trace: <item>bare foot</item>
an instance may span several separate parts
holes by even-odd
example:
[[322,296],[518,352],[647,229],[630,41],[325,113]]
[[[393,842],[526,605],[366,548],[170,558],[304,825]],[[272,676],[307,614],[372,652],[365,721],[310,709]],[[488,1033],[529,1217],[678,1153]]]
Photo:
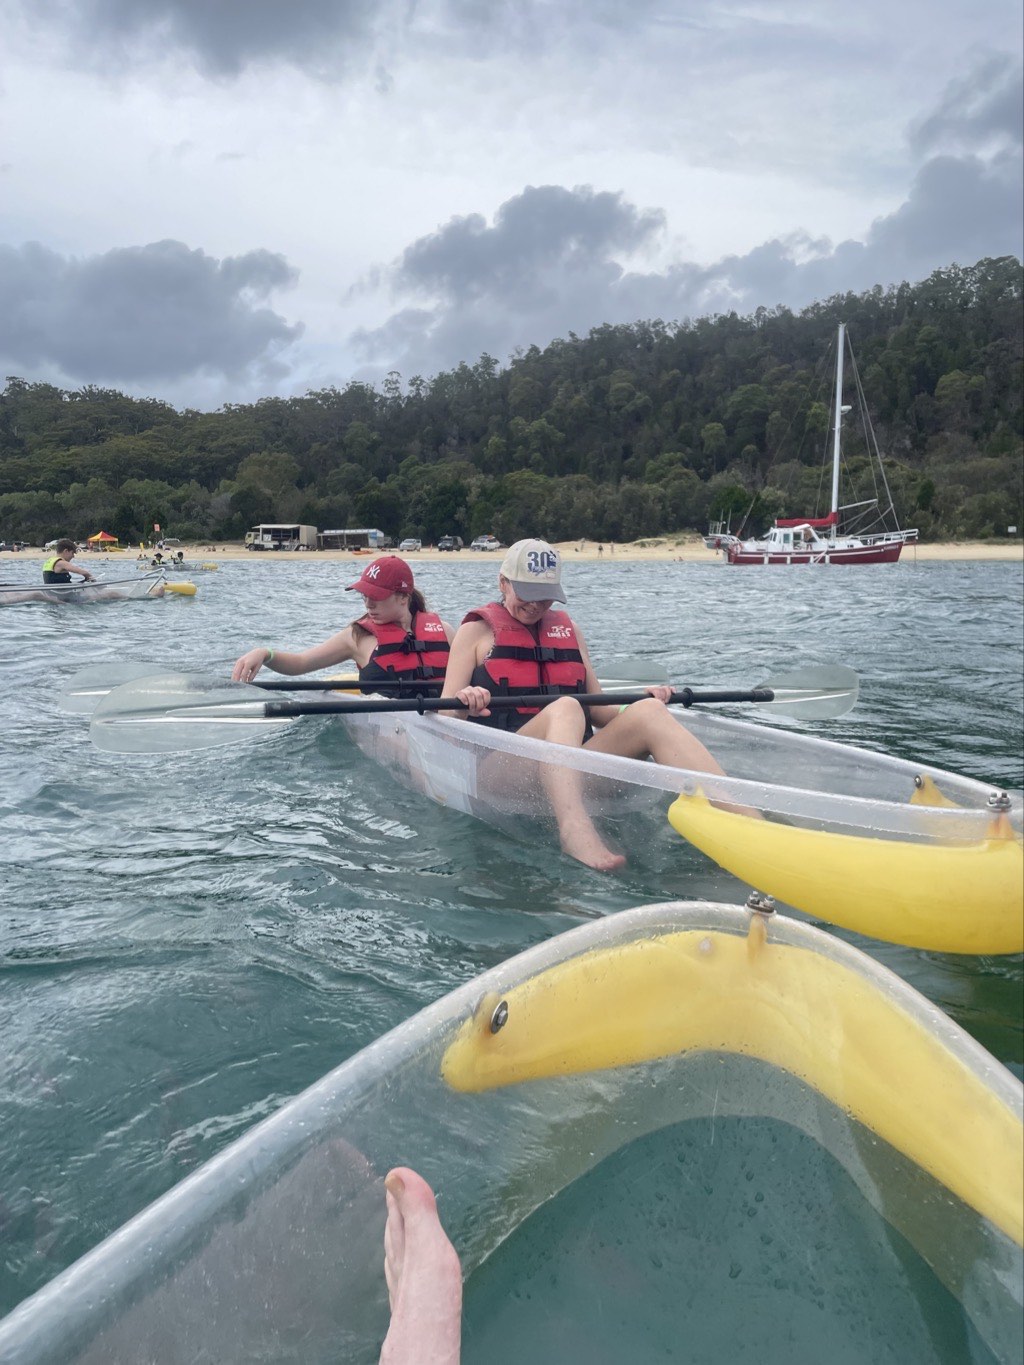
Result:
[[385,1270],[392,1316],[389,1329],[381,1350],[380,1365],[458,1365],[460,1357],[462,1285],[460,1260],[439,1221],[434,1195],[427,1183],[409,1168],[395,1168],[385,1179],[387,1219],[385,1231]]
[[605,846],[589,818],[584,816],[571,820],[562,821],[559,829],[561,846],[564,852],[588,866],[601,871],[613,871],[623,866],[627,860],[624,855],[614,853]]

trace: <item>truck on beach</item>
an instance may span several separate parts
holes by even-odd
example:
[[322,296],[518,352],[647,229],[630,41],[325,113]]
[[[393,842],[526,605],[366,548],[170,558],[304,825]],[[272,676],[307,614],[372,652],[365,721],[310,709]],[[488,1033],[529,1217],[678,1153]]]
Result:
[[254,551],[313,550],[318,549],[318,535],[316,526],[293,523],[264,523],[250,529],[245,536],[245,549]]
[[393,539],[379,528],[345,528],[325,530],[319,533],[318,541],[321,549],[328,550],[350,550],[354,552],[390,549],[393,545]]

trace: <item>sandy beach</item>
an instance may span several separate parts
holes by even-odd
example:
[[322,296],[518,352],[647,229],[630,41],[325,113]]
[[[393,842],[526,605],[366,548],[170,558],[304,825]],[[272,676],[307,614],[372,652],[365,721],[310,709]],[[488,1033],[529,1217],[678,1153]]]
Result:
[[[677,537],[655,537],[624,544],[592,541],[568,541],[557,543],[567,562],[592,561],[615,563],[646,561],[693,563],[725,563],[719,552],[708,550],[699,536],[691,534]],[[207,564],[238,561],[292,565],[335,561],[346,562],[375,557],[376,552],[344,550],[292,552],[249,552],[242,542],[181,545],[186,562]],[[901,558],[903,563],[939,561],[1013,561],[1024,563],[1024,539],[989,541],[956,541],[921,544],[908,547]],[[411,563],[446,560],[500,562],[500,552],[473,551],[441,552],[432,546],[403,556]],[[119,551],[79,552],[79,558],[92,562],[136,564],[139,553],[137,545]],[[25,550],[0,556],[0,570],[43,557],[40,551]]]
[[[609,562],[653,561],[707,563],[724,562],[719,552],[708,550],[698,535],[644,539],[628,544],[588,541],[559,542],[558,546],[567,561],[581,560]],[[375,552],[343,550],[307,552],[254,552],[246,550],[241,541],[215,545],[181,545],[185,559],[191,562],[208,562],[240,560],[293,565],[305,562],[345,561],[374,556]],[[922,544],[906,548],[901,561],[1024,561],[1024,539],[992,541],[957,541]],[[498,552],[481,552],[464,549],[455,554],[425,547],[421,551],[408,553],[404,557],[411,563],[446,559],[490,561],[501,560]],[[95,557],[109,560],[135,561],[139,552],[136,546],[119,552],[107,552]],[[3,556],[0,567],[28,559],[31,551]]]

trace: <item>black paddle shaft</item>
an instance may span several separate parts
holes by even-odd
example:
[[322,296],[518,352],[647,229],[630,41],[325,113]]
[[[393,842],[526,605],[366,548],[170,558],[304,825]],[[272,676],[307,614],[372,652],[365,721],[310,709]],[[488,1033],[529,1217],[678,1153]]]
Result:
[[397,692],[400,696],[404,694],[413,695],[423,691],[440,691],[444,678],[385,681],[374,680],[364,683],[355,677],[351,678],[292,678],[258,679],[249,685],[270,691],[347,691],[366,687],[376,692]]
[[[364,699],[334,698],[303,701],[269,701],[263,704],[266,717],[292,717],[306,715],[404,712],[415,712],[422,715],[428,712],[467,710],[468,706],[458,698],[420,697],[404,699]],[[733,690],[698,691],[687,687],[673,691],[669,702],[686,708],[699,703],[748,703],[771,702],[776,694],[769,688]],[[559,699],[559,694],[539,694],[507,695],[492,696],[488,706],[492,709],[527,708],[541,708]],[[570,694],[582,705],[625,705],[649,699],[650,692],[639,691],[608,694]]]

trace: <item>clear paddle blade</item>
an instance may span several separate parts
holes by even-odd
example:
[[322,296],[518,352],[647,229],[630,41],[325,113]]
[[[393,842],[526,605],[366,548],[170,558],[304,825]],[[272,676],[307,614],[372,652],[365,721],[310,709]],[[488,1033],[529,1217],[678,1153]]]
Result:
[[771,688],[775,695],[771,707],[784,713],[806,719],[831,719],[847,714],[856,703],[859,693],[859,678],[855,671],[845,666],[832,664],[805,667],[776,675],[765,682],[764,686]]
[[99,664],[80,671],[69,680],[58,699],[58,704],[63,711],[76,714],[90,714],[104,697],[115,688],[146,677],[167,676],[169,670],[159,664],[141,663]]
[[612,659],[600,668],[600,687],[603,692],[634,689],[638,686],[668,685],[670,681],[668,670],[652,660],[638,659]]
[[113,690],[96,706],[90,725],[90,738],[100,750],[125,753],[173,753],[219,746],[287,727],[295,722],[291,717],[266,717],[266,696],[259,689],[229,682],[211,685],[207,679],[182,675],[163,675],[130,682]]
[[[162,664],[140,662],[120,664],[113,663],[94,665],[77,673],[68,681],[58,699],[58,704],[63,711],[76,714],[92,714],[101,699],[114,690],[130,682],[150,677],[165,678],[177,676],[174,669]],[[669,682],[667,669],[648,660],[622,659],[609,661],[601,670],[601,691],[629,690],[641,686],[665,685]],[[355,674],[349,677],[292,680],[263,675],[272,690],[287,691],[289,682],[296,684],[296,690],[329,690],[359,683]],[[217,679],[211,678],[205,686],[214,687]]]

